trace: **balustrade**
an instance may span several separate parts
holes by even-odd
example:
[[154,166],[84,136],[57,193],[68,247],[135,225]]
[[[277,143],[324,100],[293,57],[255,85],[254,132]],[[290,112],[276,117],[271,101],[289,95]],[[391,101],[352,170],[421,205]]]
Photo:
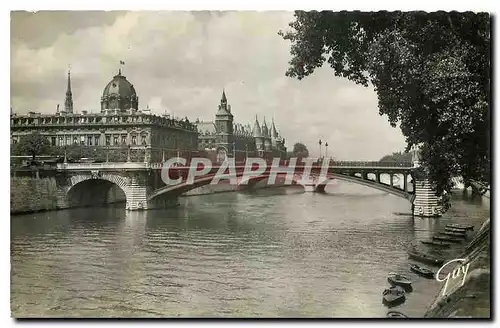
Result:
[[62,116],[50,115],[42,115],[34,117],[25,117],[13,116],[11,122],[13,127],[51,126],[73,126],[78,125],[93,126],[116,125],[158,125],[196,132],[198,127],[188,121],[176,120],[153,115],[130,114],[110,115],[95,114],[87,115],[75,115]]

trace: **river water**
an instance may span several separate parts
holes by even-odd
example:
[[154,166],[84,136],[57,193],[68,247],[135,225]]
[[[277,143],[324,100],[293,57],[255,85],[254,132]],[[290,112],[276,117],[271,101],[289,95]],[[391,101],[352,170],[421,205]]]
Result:
[[[147,317],[151,316],[174,317],[384,317],[388,310],[382,303],[382,291],[388,286],[387,277],[388,272],[402,272],[414,279],[413,290],[404,304],[395,308],[410,316],[421,316],[441,285],[438,281],[421,278],[408,271],[407,250],[412,244],[423,247],[419,240],[427,239],[449,222],[472,222],[478,228],[489,214],[489,205],[457,195],[452,209],[441,219],[412,218],[409,214],[409,204],[406,200],[364,187],[340,182],[326,189],[330,194],[303,193],[300,188],[292,187],[261,190],[251,193],[229,193],[181,198],[181,207],[175,209],[140,212],[127,212],[120,206],[68,210],[11,217],[11,310],[14,317],[109,317],[120,316]],[[457,244],[450,252],[458,252],[463,245]]]

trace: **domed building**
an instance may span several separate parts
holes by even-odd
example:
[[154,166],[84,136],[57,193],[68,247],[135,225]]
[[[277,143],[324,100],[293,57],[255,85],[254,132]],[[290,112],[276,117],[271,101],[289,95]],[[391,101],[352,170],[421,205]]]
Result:
[[94,112],[82,109],[78,113],[74,108],[71,86],[71,75],[68,71],[67,89],[64,104],[64,109],[60,110],[58,104],[55,114],[42,114],[35,111],[20,115],[11,112],[11,143],[18,143],[21,137],[36,131],[46,136],[52,146],[58,151],[60,155],[66,153],[66,149],[73,149],[77,146],[82,146],[75,156],[77,161],[81,157],[95,157],[104,156],[111,161],[145,161],[160,162],[165,158],[177,156],[189,156],[198,149],[198,134],[196,126],[186,119],[176,120],[167,115],[155,115],[148,110],[139,110],[139,97],[134,87],[120,70],[104,88],[101,98],[101,109]]
[[134,87],[121,73],[121,69],[105,87],[101,99],[101,113],[118,112],[130,112],[138,110],[138,97]]

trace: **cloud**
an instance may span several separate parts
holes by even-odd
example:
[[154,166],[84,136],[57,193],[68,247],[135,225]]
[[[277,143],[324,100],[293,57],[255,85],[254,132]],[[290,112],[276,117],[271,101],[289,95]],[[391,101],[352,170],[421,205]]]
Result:
[[137,89],[140,108],[150,107],[155,113],[172,112],[177,116],[213,120],[224,87],[237,122],[253,122],[255,114],[269,122],[274,117],[278,128],[287,140],[290,149],[296,141],[306,143],[314,156],[319,154],[318,139],[328,140],[329,154],[339,159],[352,160],[377,160],[386,154],[403,149],[405,145],[403,137],[398,129],[391,128],[386,118],[379,116],[374,89],[361,87],[335,76],[328,67],[319,69],[311,76],[301,81],[284,76],[290,58],[289,43],[278,36],[277,30],[286,29],[293,16],[291,12],[39,12],[35,14],[18,12],[12,14],[11,69],[11,103],[16,112],[35,110],[46,113],[54,112],[57,104],[64,104],[67,66],[71,64],[73,97],[75,109],[98,111],[103,88],[117,71],[119,60],[126,61],[122,71]]

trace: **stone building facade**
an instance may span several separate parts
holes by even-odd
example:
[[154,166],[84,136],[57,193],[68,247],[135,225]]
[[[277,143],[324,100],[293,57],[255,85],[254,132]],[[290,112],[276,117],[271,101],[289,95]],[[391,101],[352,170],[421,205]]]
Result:
[[204,122],[197,120],[196,124],[199,132],[198,140],[199,150],[210,153],[219,162],[228,157],[235,157],[237,161],[242,161],[247,157],[256,156],[266,158],[286,158],[286,152],[285,139],[280,136],[275,126],[274,120],[269,128],[264,117],[262,124],[260,124],[256,115],[253,127],[249,124],[234,123],[234,116],[231,110],[231,105],[228,104],[224,90],[215,117],[215,121],[209,122]]
[[85,146],[94,149],[105,149],[106,152],[119,154],[115,161],[124,161],[128,159],[135,161],[149,160],[155,162],[160,162],[164,157],[183,156],[189,156],[198,149],[198,134],[196,125],[186,120],[174,120],[167,116],[160,116],[152,114],[149,110],[139,110],[139,99],[133,85],[122,75],[120,70],[105,87],[101,99],[101,108],[99,113],[93,113],[83,110],[79,113],[74,113],[71,86],[71,78],[69,72],[64,111],[59,109],[59,105],[55,114],[44,114],[33,112],[22,115],[11,113],[11,143],[16,144],[22,136],[37,131],[46,136],[52,146],[67,147],[74,145]]
[[74,112],[71,84],[71,75],[68,71],[66,96],[63,109],[59,111],[59,104],[54,114],[44,114],[33,112],[21,115],[11,112],[11,143],[15,144],[24,136],[36,131],[47,137],[49,144],[59,151],[77,145],[90,151],[85,153],[91,157],[99,151],[105,152],[110,161],[145,161],[160,162],[165,159],[177,156],[185,157],[206,156],[220,161],[235,154],[238,161],[253,155],[266,158],[286,156],[285,140],[280,136],[273,121],[269,129],[265,120],[260,124],[256,117],[253,128],[249,124],[243,125],[235,122],[224,91],[214,122],[199,122],[191,123],[188,119],[176,120],[167,115],[156,115],[147,110],[139,110],[139,99],[135,88],[120,71],[105,87],[101,99],[100,111],[95,113],[82,110],[78,113]]

